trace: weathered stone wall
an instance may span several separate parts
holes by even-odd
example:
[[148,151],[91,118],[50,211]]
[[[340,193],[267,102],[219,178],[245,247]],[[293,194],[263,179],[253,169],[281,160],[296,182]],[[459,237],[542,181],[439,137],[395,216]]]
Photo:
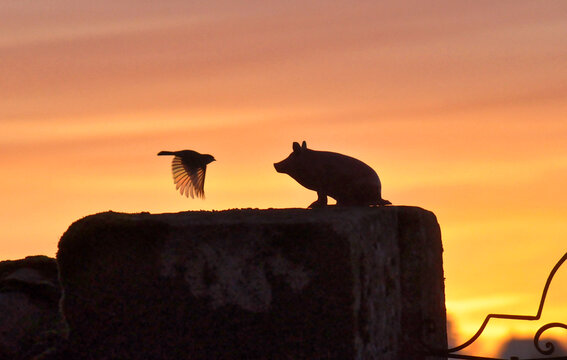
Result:
[[218,212],[190,212],[174,214],[123,214],[108,212],[87,217],[74,223],[61,239],[57,257],[63,291],[62,310],[68,324],[70,352],[77,358],[108,359],[422,359],[427,348],[446,348],[445,316],[441,242],[439,227],[432,213],[417,207],[393,207],[307,210],[293,209],[271,210],[234,210]]
[[16,360],[29,358],[37,353],[36,344],[48,342],[51,336],[49,332],[54,331],[60,324],[60,315],[58,309],[59,298],[61,294],[57,274],[57,266],[55,259],[44,256],[31,256],[24,259],[0,262],[0,359],[9,359]]

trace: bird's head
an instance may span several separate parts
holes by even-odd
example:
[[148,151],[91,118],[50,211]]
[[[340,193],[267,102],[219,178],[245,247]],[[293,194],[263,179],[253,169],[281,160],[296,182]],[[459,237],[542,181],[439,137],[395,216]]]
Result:
[[208,164],[214,161],[216,161],[216,159],[211,155],[207,154],[203,154],[203,159],[206,165],[207,164]]

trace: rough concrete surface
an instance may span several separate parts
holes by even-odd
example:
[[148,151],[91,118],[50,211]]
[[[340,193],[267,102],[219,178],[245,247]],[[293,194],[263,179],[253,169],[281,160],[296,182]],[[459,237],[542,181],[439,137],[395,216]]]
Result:
[[60,296],[60,290],[57,277],[57,266],[55,259],[42,256],[31,256],[24,259],[5,261],[0,262],[0,359],[10,359],[14,360],[28,358],[35,350],[34,346],[45,339],[49,332],[55,328],[59,319],[58,305]]
[[446,348],[445,315],[441,241],[439,228],[434,214],[419,208],[390,206],[375,208],[329,208],[317,210],[290,209],[248,210],[230,210],[218,212],[188,212],[173,214],[124,214],[110,212],[89,216],[74,223],[61,239],[57,256],[63,290],[62,310],[69,327],[69,347],[76,358],[101,359],[422,359],[429,348]]

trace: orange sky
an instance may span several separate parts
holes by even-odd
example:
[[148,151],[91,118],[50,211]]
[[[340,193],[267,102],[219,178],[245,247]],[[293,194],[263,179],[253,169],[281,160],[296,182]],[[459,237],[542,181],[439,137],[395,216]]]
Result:
[[[462,340],[473,334],[487,312],[535,313],[546,275],[567,249],[567,42],[567,1],[360,1],[286,1],[155,2],[125,1],[70,2],[55,0],[47,2],[5,2],[0,7],[0,194],[4,205],[0,209],[0,259],[14,259],[33,254],[54,255],[59,237],[74,220],[99,211],[154,212],[251,207],[306,207],[317,196],[274,170],[271,164],[288,156],[293,141],[306,140],[310,148],[342,152],[359,158],[376,169],[382,180],[384,197],[396,204],[421,206],[436,213],[443,232],[447,306]],[[213,154],[218,160],[207,169],[206,201],[181,198],[172,184],[169,159],[155,157],[157,151],[187,148]],[[550,320],[566,322],[567,274],[559,274],[544,313]],[[484,344],[499,336],[527,332],[523,325],[497,321],[488,331]]]

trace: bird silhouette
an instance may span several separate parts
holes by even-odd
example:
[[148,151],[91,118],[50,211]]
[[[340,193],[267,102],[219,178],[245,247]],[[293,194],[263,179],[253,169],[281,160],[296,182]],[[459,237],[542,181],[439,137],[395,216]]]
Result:
[[179,151],[162,151],[157,154],[158,156],[167,155],[173,155],[172,168],[174,182],[182,195],[203,198],[205,197],[204,190],[204,184],[207,164],[208,164],[216,160],[212,155],[206,154],[201,154],[192,150],[183,150]]

